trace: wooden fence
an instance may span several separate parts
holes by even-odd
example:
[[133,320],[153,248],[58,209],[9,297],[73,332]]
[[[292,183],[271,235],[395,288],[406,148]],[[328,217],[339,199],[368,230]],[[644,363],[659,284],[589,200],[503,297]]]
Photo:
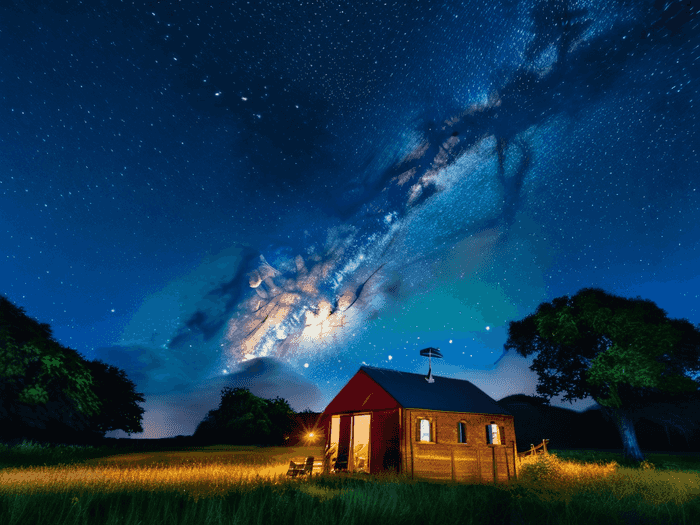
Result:
[[536,446],[532,444],[530,449],[524,452],[518,454],[518,458],[521,459],[528,456],[535,455],[544,454],[548,454],[547,447],[548,442],[549,444],[549,439],[543,439],[542,443]]

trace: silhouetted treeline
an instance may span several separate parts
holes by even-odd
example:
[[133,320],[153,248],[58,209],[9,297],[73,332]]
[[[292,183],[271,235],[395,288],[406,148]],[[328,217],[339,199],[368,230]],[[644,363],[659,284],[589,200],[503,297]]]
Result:
[[[622,443],[615,423],[606,417],[603,411],[597,408],[593,408],[580,412],[565,408],[547,405],[543,400],[537,397],[518,394],[505,397],[497,403],[513,415],[518,448],[521,452],[529,448],[531,444],[540,444],[544,438],[550,440],[548,447],[554,450],[574,448],[589,449],[622,449]],[[691,423],[687,431],[682,432],[669,425],[665,426],[654,422],[654,410],[677,411],[678,417],[689,419],[689,423],[700,418],[700,399],[690,397],[673,406],[649,406],[647,417],[641,414],[636,417],[635,426],[640,447],[645,450],[652,451],[685,452],[700,451],[700,434]]]
[[293,419],[294,413],[287,401],[279,397],[271,400],[263,399],[254,395],[246,388],[234,388],[224,387],[221,392],[222,397],[218,408],[209,411],[203,420],[198,425],[193,435],[197,441],[214,444],[247,445],[284,445],[293,427]]

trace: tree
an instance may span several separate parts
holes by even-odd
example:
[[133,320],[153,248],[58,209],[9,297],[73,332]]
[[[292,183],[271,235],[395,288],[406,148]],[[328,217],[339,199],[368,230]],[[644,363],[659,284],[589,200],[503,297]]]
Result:
[[124,430],[127,434],[143,432],[142,421],[144,409],[137,404],[145,402],[143,394],[135,391],[136,386],[126,375],[123,370],[115,366],[98,361],[87,361],[86,365],[94,380],[94,391],[98,398],[102,400],[102,409],[100,413],[90,417],[92,427],[103,436],[107,432],[114,430]]
[[143,394],[135,392],[135,386],[120,368],[97,361],[88,362],[79,353],[56,342],[48,324],[40,323],[27,316],[23,308],[14,305],[4,297],[0,296],[0,387],[0,417],[3,421],[0,437],[7,439],[30,438],[40,441],[61,442],[80,442],[104,437],[107,431],[121,429],[129,433],[142,431],[141,420],[144,411],[136,402],[144,402]]
[[283,444],[287,440],[292,429],[294,412],[287,401],[279,396],[274,399],[268,401],[268,416],[271,422],[272,428],[269,436],[268,443],[272,445],[278,445]]
[[700,372],[700,330],[684,319],[668,319],[666,312],[649,300],[625,298],[611,295],[598,288],[584,288],[572,297],[565,296],[540,304],[534,314],[510,323],[505,350],[515,349],[522,357],[537,354],[530,368],[538,374],[537,394],[548,400],[562,393],[566,402],[591,396],[616,423],[623,443],[623,456],[636,461],[644,460],[634,430],[634,416],[653,404],[675,397],[682,398],[694,395],[700,386],[693,376]]
[[195,431],[194,436],[205,441],[216,441],[229,444],[242,445],[265,445],[282,444],[291,424],[290,417],[293,413],[287,401],[278,397],[273,400],[262,399],[254,395],[246,388],[234,388],[224,387],[221,392],[222,396],[219,407],[208,412],[207,416],[200,423]]
[[217,410],[215,409],[209,411],[199,424],[197,426],[193,434],[193,438],[202,444],[213,444],[226,443],[221,438],[223,437],[219,431],[219,424],[216,418]]
[[[3,437],[17,430],[14,425],[22,426],[23,419],[30,427],[45,429],[47,421],[61,414],[46,410],[46,404],[63,395],[76,406],[81,418],[99,413],[101,403],[92,390],[92,378],[80,355],[73,350],[62,346],[54,339],[49,324],[40,323],[26,315],[24,309],[16,306],[0,295],[0,370],[1,388],[0,417],[8,422],[13,421],[13,425],[4,425]],[[60,394],[55,389],[57,382],[62,382]]]

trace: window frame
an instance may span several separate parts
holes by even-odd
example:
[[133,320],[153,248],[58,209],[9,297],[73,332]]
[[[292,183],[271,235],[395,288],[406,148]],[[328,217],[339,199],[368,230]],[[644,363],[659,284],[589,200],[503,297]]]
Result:
[[[435,421],[434,417],[426,416],[416,416],[416,442],[424,444],[437,443],[436,436]],[[429,437],[430,441],[421,441],[421,421],[428,421],[429,427]]]
[[[468,437],[468,428],[466,420],[459,420],[457,423],[457,444],[469,444]],[[463,437],[463,441],[460,440],[461,437]]]
[[[486,425],[486,444],[490,446],[500,446],[504,444],[503,442],[502,427],[495,422],[496,421],[492,421]],[[492,434],[492,426],[496,426],[497,430],[499,443],[493,443]]]

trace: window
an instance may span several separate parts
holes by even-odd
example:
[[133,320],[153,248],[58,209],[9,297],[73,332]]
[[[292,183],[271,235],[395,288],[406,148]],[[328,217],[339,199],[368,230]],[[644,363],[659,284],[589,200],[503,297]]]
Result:
[[432,435],[431,420],[427,419],[418,418],[418,424],[417,441],[424,442],[433,442]]
[[486,425],[486,432],[487,444],[498,445],[502,442],[501,441],[499,435],[499,429],[495,422],[490,422],[492,424]]
[[467,429],[466,422],[462,421],[461,421],[457,423],[458,437],[458,443],[467,443]]

